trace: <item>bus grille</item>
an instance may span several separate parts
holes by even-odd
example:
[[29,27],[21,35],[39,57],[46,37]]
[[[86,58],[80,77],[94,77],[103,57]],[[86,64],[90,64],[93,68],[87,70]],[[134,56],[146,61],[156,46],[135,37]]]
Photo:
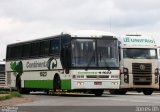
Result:
[[133,63],[132,66],[133,79],[133,83],[136,85],[150,85],[152,82],[152,65],[151,64],[143,63]]
[[109,78],[109,75],[87,75],[87,78],[96,78],[94,79],[101,78]]

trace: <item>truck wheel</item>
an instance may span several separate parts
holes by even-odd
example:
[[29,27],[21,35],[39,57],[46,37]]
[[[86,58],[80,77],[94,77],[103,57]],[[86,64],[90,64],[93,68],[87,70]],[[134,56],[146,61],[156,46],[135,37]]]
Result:
[[144,95],[152,95],[153,91],[153,89],[144,89],[143,91]]
[[113,95],[118,94],[117,91],[118,90],[109,90],[109,93]]

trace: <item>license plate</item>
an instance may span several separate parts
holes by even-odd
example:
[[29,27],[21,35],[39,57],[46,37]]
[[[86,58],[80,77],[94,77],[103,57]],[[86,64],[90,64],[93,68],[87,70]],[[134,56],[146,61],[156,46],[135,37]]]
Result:
[[94,82],[94,85],[102,85],[102,82]]

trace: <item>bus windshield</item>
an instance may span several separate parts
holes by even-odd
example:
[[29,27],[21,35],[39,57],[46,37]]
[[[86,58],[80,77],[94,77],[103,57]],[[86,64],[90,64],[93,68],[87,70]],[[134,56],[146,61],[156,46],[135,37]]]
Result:
[[127,48],[123,49],[123,57],[126,58],[141,59],[157,59],[157,53],[156,49],[149,49],[135,48]]
[[87,68],[96,67],[117,67],[119,66],[118,55],[118,47],[117,40],[98,39],[73,39],[72,42],[72,67],[89,67]]

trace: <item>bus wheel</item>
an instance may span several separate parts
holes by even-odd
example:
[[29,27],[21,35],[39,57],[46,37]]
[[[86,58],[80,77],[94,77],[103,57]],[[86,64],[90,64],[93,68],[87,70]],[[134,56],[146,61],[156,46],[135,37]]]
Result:
[[54,89],[54,91],[60,90],[61,88],[61,80],[59,76],[60,75],[56,75],[54,78],[53,84],[54,83],[53,85]]
[[120,91],[120,95],[125,95],[127,92],[127,90],[125,89],[121,89]]
[[95,94],[95,96],[102,96],[102,95],[104,91],[103,89],[96,89],[98,90],[93,90],[93,94]]
[[109,93],[115,95],[113,94],[118,94],[116,90],[109,90]]
[[18,92],[21,93],[22,93],[21,82],[21,77],[18,75],[16,78],[16,87]]
[[22,94],[29,94],[30,92],[30,90],[25,88],[22,88],[21,91]]
[[153,89],[144,89],[143,91],[144,95],[151,95],[153,93]]

